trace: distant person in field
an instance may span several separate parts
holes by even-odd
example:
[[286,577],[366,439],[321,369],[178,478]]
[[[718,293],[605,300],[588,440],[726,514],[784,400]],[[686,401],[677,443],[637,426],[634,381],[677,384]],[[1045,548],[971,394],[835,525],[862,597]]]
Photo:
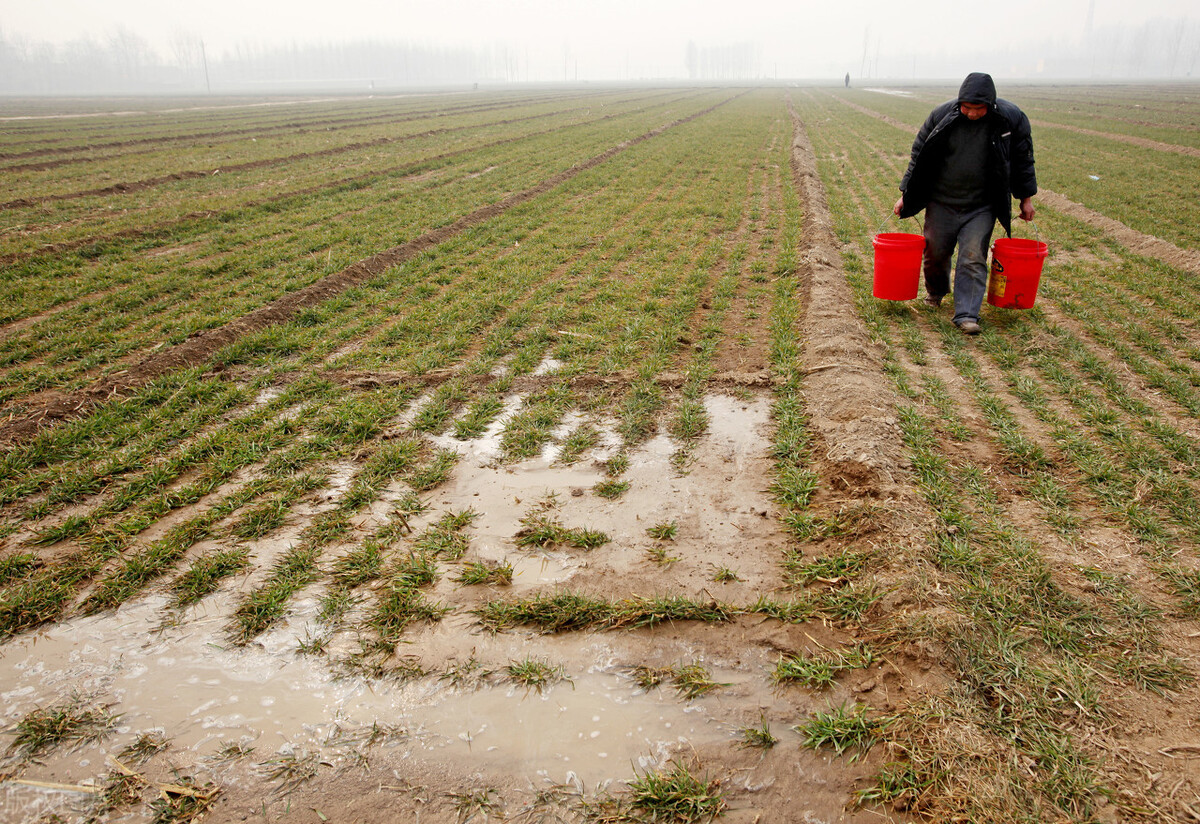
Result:
[[913,143],[910,163],[899,185],[902,195],[892,211],[903,219],[925,210],[924,236],[926,241],[923,266],[926,291],[925,304],[937,308],[950,289],[951,258],[957,245],[958,253],[954,283],[954,323],[964,334],[978,335],[980,311],[987,286],[987,254],[996,219],[1011,237],[1011,200],[1019,199],[1019,218],[1030,222],[1036,213],[1031,198],[1037,191],[1031,128],[1028,118],[1014,103],[998,98],[992,77],[983,73],[970,73],[963,82],[957,98],[937,106],[922,125]]
[[850,75],[848,72],[845,76],[844,82],[845,88],[849,88],[850,84]]

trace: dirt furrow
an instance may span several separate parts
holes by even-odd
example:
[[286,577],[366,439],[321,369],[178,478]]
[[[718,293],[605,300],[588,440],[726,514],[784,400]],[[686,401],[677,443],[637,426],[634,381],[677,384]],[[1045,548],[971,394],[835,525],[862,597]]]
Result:
[[1045,204],[1100,229],[1134,253],[1154,258],[1168,264],[1200,275],[1200,251],[1183,249],[1168,241],[1136,230],[1116,220],[1101,214],[1050,190],[1041,189],[1037,195]]
[[1079,134],[1096,137],[1160,151],[1169,152],[1194,157],[1200,157],[1200,149],[1194,147],[1178,145],[1135,136],[1101,131],[1043,120],[1031,120],[1031,124],[1039,128],[1047,128],[1060,129]]
[[792,171],[803,202],[804,218],[801,252],[801,271],[810,292],[805,304],[803,358],[807,373],[804,389],[811,426],[822,442],[824,453],[817,456],[828,472],[848,472],[873,479],[874,488],[899,494],[905,466],[896,414],[897,399],[884,378],[880,356],[853,309],[854,300],[844,272],[813,148],[801,119],[788,100],[793,122]]

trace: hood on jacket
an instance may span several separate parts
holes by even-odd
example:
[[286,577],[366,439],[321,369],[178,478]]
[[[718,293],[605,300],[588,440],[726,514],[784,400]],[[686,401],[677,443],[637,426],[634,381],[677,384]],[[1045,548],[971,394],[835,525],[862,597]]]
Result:
[[958,103],[986,104],[990,110],[994,110],[997,97],[994,82],[990,74],[975,72],[968,75],[961,84],[958,96]]

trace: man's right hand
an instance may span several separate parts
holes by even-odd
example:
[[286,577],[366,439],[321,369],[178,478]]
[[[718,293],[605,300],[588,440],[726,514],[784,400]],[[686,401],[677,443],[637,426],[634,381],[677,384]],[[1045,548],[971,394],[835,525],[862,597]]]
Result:
[[893,214],[899,216],[903,208],[904,202],[903,196],[901,196],[895,204],[893,210]]

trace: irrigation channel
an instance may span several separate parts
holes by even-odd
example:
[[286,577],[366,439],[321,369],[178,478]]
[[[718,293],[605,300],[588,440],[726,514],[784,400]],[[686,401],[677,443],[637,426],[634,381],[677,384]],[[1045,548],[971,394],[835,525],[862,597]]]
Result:
[[1037,228],[1052,250],[1033,310],[986,309],[979,338],[958,335],[945,311],[870,297],[871,240],[892,203],[914,130],[950,87],[627,88],[251,101],[179,101],[106,116],[62,100],[52,118],[0,103],[0,293],[0,708],[5,726],[0,812],[4,822],[231,821],[1188,821],[1200,819],[1197,664],[1200,605],[1200,350],[1196,174],[1198,87],[1005,87],[1034,120],[1042,194]]

